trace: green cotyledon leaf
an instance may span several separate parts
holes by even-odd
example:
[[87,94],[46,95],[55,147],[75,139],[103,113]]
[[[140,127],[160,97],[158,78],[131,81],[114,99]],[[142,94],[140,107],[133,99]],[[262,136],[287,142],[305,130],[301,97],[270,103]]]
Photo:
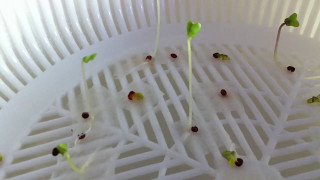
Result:
[[289,16],[289,17],[284,20],[284,23],[288,26],[299,27],[299,21],[297,19],[297,15],[298,14],[294,13],[293,14]]
[[63,143],[60,143],[57,147],[58,150],[61,155],[64,155],[65,151],[66,153],[68,148],[67,144]]
[[93,60],[94,60],[97,55],[98,54],[94,53],[88,56],[83,57],[82,59],[84,63],[87,63]]
[[195,37],[200,30],[201,28],[201,24],[199,23],[195,23],[190,20],[189,22],[188,20],[187,27],[187,34],[188,38],[192,38]]
[[235,157],[236,160],[236,156],[237,156],[235,152],[236,151],[224,151],[222,154],[223,157],[228,160],[231,158]]
[[318,95],[317,97],[315,96],[312,97],[307,100],[307,103],[311,104],[312,103],[316,102],[320,102],[320,98],[319,100],[320,96]]
[[228,164],[230,164],[233,168],[235,165],[235,163],[237,159],[233,157],[228,160]]
[[144,95],[140,92],[136,92],[138,93],[135,93],[134,98],[136,100],[143,100],[144,99]]
[[235,151],[224,151],[222,154],[222,155],[226,160],[227,158],[228,163],[233,167],[235,166],[235,162],[237,161],[237,155]]

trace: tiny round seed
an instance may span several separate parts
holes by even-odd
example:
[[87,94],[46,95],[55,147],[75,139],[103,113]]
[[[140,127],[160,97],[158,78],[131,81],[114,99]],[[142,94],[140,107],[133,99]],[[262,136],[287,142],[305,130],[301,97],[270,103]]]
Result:
[[173,53],[172,52],[170,56],[175,59],[176,57],[177,59],[177,55]]
[[291,71],[291,66],[288,66],[287,69],[289,71]]
[[59,153],[58,149],[56,148],[55,147],[52,151],[52,155],[55,156],[57,156]]
[[191,129],[192,132],[198,132],[198,127],[196,126],[192,126]]
[[82,114],[82,118],[86,119],[89,118],[89,113],[87,112],[83,112]]
[[152,60],[152,56],[148,55],[146,58],[146,60],[152,61],[150,60]]
[[235,165],[239,167],[242,166],[243,162],[243,159],[239,158],[237,158],[237,162],[236,160]]
[[219,58],[219,53],[214,53],[213,56],[215,58]]
[[287,69],[288,71],[293,72],[295,71],[295,67],[291,66],[288,66]]
[[227,96],[227,91],[225,89],[221,89],[220,94],[223,96]]
[[79,140],[81,140],[85,138],[87,136],[83,133],[79,134],[81,135],[78,135]]
[[129,100],[133,100],[133,95],[134,97],[135,93],[134,91],[130,91],[128,95],[128,98]]

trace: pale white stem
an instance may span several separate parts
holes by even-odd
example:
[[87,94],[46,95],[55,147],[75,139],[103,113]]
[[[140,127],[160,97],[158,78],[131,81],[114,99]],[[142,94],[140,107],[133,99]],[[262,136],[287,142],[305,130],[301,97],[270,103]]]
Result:
[[120,77],[119,75],[119,78],[123,78],[122,77],[127,75],[133,72],[139,71],[140,69],[141,68],[145,65],[149,63],[150,62],[144,62],[132,68],[127,72],[126,71],[124,75],[123,73]]
[[[82,70],[82,76],[85,90],[85,94],[87,101],[88,104],[90,121],[89,128],[86,132],[86,133],[90,131],[92,126],[92,122],[94,119],[94,114],[92,109],[91,100],[89,95],[87,82],[86,79],[85,64],[82,60],[81,68]],[[76,141],[75,144],[76,146]]]
[[156,57],[155,56],[157,52],[159,43],[160,29],[160,17],[161,19],[160,14],[160,0],[157,0],[157,33],[156,37],[155,46],[154,53],[153,51],[152,57]]
[[286,24],[284,23],[282,23],[279,28],[278,30],[278,34],[277,35],[275,47],[274,52],[274,59],[275,63],[278,63],[277,58],[278,45],[279,43],[280,35],[282,27]]
[[188,124],[190,128],[192,125],[192,119],[193,121],[192,112],[193,110],[192,105],[193,101],[192,94],[192,62],[191,45],[191,38],[188,38],[188,54],[189,70],[189,124]]
[[100,147],[98,148],[93,152],[82,166],[81,169],[86,170],[87,168],[93,160],[97,153],[101,148]]

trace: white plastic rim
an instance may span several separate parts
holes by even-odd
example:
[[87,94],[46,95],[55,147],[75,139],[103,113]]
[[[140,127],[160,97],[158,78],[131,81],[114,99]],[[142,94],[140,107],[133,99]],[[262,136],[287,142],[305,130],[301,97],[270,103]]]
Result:
[[[77,97],[84,95],[80,63],[82,57],[94,53],[98,54],[97,58],[86,66],[89,88],[95,89],[103,87],[114,97],[129,91],[128,87],[143,87],[143,83],[161,91],[165,95],[153,94],[159,101],[147,101],[143,108],[131,108],[114,102],[112,116],[104,115],[103,125],[106,119],[117,120],[115,125],[104,128],[112,133],[98,134],[82,144],[86,153],[100,147],[104,150],[113,148],[121,155],[113,161],[114,179],[224,179],[233,176],[236,171],[242,170],[243,177],[257,177],[244,170],[257,171],[258,178],[262,169],[269,169],[263,173],[267,176],[295,180],[320,178],[319,145],[317,129],[319,125],[318,110],[319,106],[306,104],[306,99],[319,94],[319,79],[320,1],[314,0],[261,0],[257,1],[249,0],[160,0],[161,12],[161,28],[159,50],[153,64],[144,66],[123,76],[124,72],[142,62],[147,55],[153,52],[157,26],[156,0],[75,0],[17,0],[15,1],[1,1],[0,36],[0,113],[1,120],[0,141],[0,153],[5,157],[0,166],[0,179],[63,179],[55,171],[61,161],[51,155],[51,149],[63,141],[72,145],[77,134],[71,131],[79,126],[69,105]],[[200,128],[199,135],[184,141],[177,125],[187,123],[188,100],[186,25],[188,20],[202,23],[202,30],[192,41],[194,69],[194,86],[207,85],[218,89],[222,87],[232,88],[240,104],[234,105],[227,100],[222,108],[208,99],[207,91],[198,88],[194,95],[195,102],[207,102],[209,109],[204,108],[203,103],[194,103],[195,122]],[[284,19],[294,12],[298,13],[300,28],[284,28],[280,38],[279,51],[280,67],[273,64],[272,55],[277,29]],[[221,156],[221,152],[230,148],[234,142],[237,153],[246,160],[242,169],[228,169],[227,163]],[[215,51],[230,55],[231,61],[227,63],[217,62],[211,57]],[[293,74],[289,74],[284,68],[289,65],[294,65],[298,70]],[[169,53],[175,53],[179,56],[174,62]],[[93,166],[93,170],[100,172],[98,166]],[[67,173],[73,172],[67,168]]]

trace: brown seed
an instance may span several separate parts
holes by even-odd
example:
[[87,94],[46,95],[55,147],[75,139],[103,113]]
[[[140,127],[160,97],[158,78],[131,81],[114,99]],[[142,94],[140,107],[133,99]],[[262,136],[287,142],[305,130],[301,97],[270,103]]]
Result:
[[152,56],[148,55],[146,58],[146,60],[151,61],[152,60]]
[[191,129],[192,132],[198,132],[198,127],[196,126],[192,126]]
[[225,89],[221,89],[220,94],[223,96],[227,96],[227,91]]
[[289,71],[291,71],[291,66],[288,66],[287,69]]
[[288,71],[293,72],[295,71],[295,68],[292,66],[288,66],[287,69]]
[[57,156],[59,153],[58,149],[56,148],[55,147],[52,151],[52,155],[55,156]]
[[213,56],[215,58],[219,58],[219,53],[214,53]]
[[79,134],[81,135],[78,135],[79,140],[81,140],[85,138],[87,136],[83,133]]
[[177,59],[177,55],[173,53],[171,53],[171,57],[175,59],[176,57]]
[[89,113],[87,112],[83,112],[82,114],[82,118],[86,119],[89,118]]
[[128,95],[128,98],[129,100],[133,100],[133,95],[134,97],[135,93],[134,91],[130,91]]
[[235,165],[239,167],[242,166],[243,162],[243,159],[239,158],[237,158],[237,162],[236,160]]

